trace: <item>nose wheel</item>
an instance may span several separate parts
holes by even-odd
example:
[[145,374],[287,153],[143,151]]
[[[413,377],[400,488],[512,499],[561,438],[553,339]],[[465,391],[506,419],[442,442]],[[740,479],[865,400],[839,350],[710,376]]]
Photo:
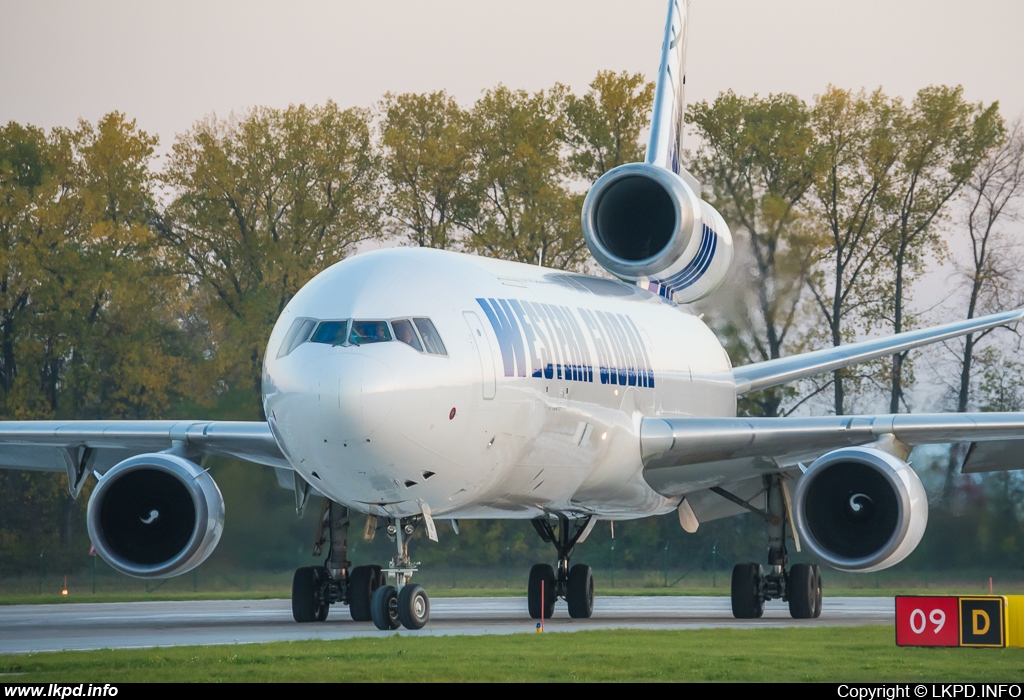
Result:
[[395,581],[395,585],[383,585],[374,592],[369,606],[372,620],[377,628],[383,631],[394,630],[401,626],[411,630],[421,629],[429,622],[430,608],[429,599],[424,588],[417,584],[410,584],[409,579],[417,569],[408,557],[408,540],[414,533],[420,519],[404,518],[396,521],[390,521],[386,529],[388,536],[396,543],[397,555],[391,560],[389,568],[382,570],[382,574]]

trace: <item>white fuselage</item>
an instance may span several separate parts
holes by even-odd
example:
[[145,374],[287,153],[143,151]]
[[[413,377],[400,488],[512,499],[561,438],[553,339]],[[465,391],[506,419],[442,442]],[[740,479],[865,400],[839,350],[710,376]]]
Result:
[[[355,256],[326,269],[300,290],[282,314],[269,340],[264,371],[264,407],[275,436],[294,469],[325,496],[358,510],[386,516],[408,516],[427,511],[448,518],[530,518],[552,512],[631,518],[666,512],[679,504],[653,491],[642,476],[639,430],[641,416],[735,416],[736,396],[729,358],[704,322],[655,295],[622,282],[462,254],[419,248],[394,248]],[[297,321],[386,321],[397,335],[396,319],[430,318],[443,342],[445,354],[430,354],[397,340],[354,345],[307,341],[294,344],[289,336]]]

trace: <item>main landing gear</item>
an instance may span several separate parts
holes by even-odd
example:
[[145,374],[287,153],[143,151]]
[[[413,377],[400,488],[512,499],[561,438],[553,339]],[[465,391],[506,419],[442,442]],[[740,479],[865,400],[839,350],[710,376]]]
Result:
[[768,570],[756,563],[742,563],[735,566],[732,573],[731,600],[734,617],[741,619],[760,618],[763,614],[766,601],[776,599],[788,600],[791,616],[797,620],[820,617],[822,604],[822,584],[818,565],[802,563],[787,567],[786,529],[789,501],[780,475],[764,476],[767,495],[767,512],[757,510],[728,493],[717,490],[723,496],[737,501],[764,518],[768,526]]
[[532,523],[543,541],[555,545],[558,558],[557,569],[548,564],[536,564],[531,568],[528,584],[528,606],[531,619],[549,618],[553,615],[556,599],[563,598],[567,601],[569,614],[572,618],[590,618],[593,612],[594,598],[594,581],[591,567],[584,564],[576,564],[570,568],[569,563],[574,546],[590,532],[591,516],[575,520],[571,526],[567,516],[558,514],[557,531],[547,517],[534,519]]
[[[326,621],[331,603],[348,604],[353,621],[372,621],[380,630],[395,630],[401,625],[409,629],[421,629],[429,619],[429,600],[422,586],[407,583],[416,570],[408,558],[408,538],[413,535],[421,518],[406,518],[388,521],[386,529],[389,538],[396,543],[398,552],[387,570],[375,565],[352,567],[347,558],[348,527],[352,519],[347,508],[335,502],[325,500],[313,554],[318,557],[329,537],[329,555],[324,566],[303,567],[294,572],[292,592],[292,610],[295,621],[301,623]],[[395,587],[387,583],[388,577],[395,579]]]

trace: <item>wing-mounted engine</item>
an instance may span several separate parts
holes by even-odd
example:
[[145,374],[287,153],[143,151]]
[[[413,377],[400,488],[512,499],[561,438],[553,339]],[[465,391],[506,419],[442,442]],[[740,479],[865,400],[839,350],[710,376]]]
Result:
[[87,521],[90,537],[99,555],[117,571],[140,578],[160,578],[181,575],[202,563],[216,547],[223,530],[224,502],[219,489],[210,475],[196,464],[182,457],[167,453],[155,453],[135,456],[116,465],[101,478],[89,501]]
[[632,163],[617,167],[600,178],[589,191],[582,210],[582,227],[585,240],[596,261],[619,278],[639,285],[677,303],[689,303],[707,296],[726,279],[733,256],[733,247],[731,234],[721,215],[710,205],[703,201],[683,177],[670,170],[647,163]]
[[915,549],[924,534],[928,517],[927,497],[920,479],[906,462],[884,451],[869,447],[850,447],[832,451],[817,459],[799,480],[793,503],[796,527],[807,548],[834,568],[845,571],[871,572],[892,566],[901,561]]

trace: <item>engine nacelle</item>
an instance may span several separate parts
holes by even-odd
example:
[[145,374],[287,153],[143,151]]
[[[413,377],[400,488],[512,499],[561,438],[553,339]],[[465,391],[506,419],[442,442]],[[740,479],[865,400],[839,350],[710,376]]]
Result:
[[99,481],[90,498],[87,518],[89,535],[98,554],[117,571],[139,578],[162,578],[183,574],[202,563],[215,548],[222,534],[225,508],[221,492],[210,475],[194,463],[182,457],[166,453],[142,454],[125,460],[108,471]]
[[631,163],[614,168],[599,179],[588,192],[582,211],[582,225],[585,241],[597,262],[620,279],[635,283],[677,303],[693,302],[711,293],[726,279],[733,256],[733,245],[730,231],[720,214],[698,196],[682,177],[666,169],[644,163]]
[[794,511],[796,527],[805,546],[831,566],[842,571],[869,572],[887,568],[900,562],[916,548],[925,532],[928,516],[927,496],[919,477],[906,462],[884,451],[869,447],[848,447],[827,453],[814,462],[799,481],[794,499]]

